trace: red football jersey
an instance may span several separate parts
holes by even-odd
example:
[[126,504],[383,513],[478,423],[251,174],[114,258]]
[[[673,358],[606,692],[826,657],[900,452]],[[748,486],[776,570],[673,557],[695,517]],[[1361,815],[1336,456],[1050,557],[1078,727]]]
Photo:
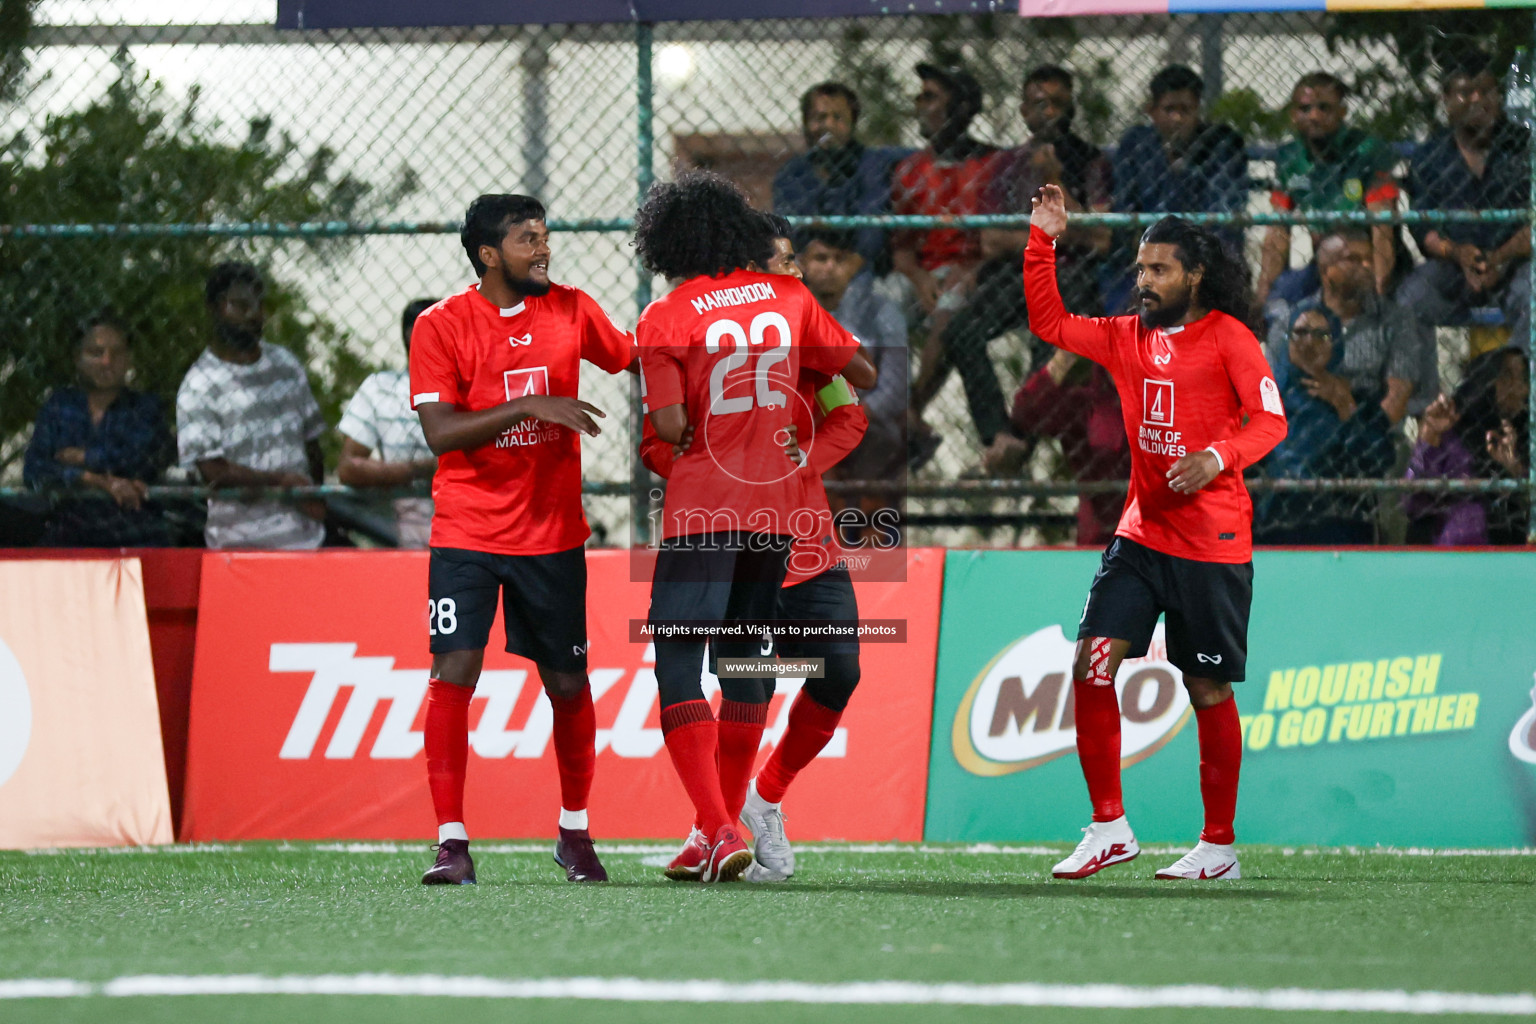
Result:
[[[840,406],[824,416],[815,402],[815,393],[830,380],[819,374],[802,373],[798,388],[802,401],[796,404],[795,422],[805,462],[797,471],[804,490],[800,509],[789,519],[793,541],[784,586],[792,586],[831,569],[843,553],[836,537],[823,475],[860,444],[868,428],[868,417],[858,404]],[[643,463],[659,476],[669,479],[676,461],[672,445],[660,439],[648,419],[644,421],[640,454]]]
[[[473,286],[432,306],[417,319],[411,335],[410,374],[412,406],[441,401],[466,411],[480,411],[529,394],[578,397],[579,363],[583,358],[611,373],[622,372],[634,359],[633,336],[617,327],[593,299],[574,287],[554,285],[546,296],[530,298],[509,310],[496,307]],[[529,419],[477,449],[448,452],[440,457],[433,483],[434,512],[430,545],[509,555],[538,555],[568,550],[584,543],[590,533],[582,510],[580,435],[564,426]]]
[[[1252,506],[1241,473],[1284,439],[1287,427],[1278,388],[1256,337],[1237,319],[1215,310],[1183,328],[1147,329],[1137,316],[1090,318],[1066,314],[1057,288],[1054,241],[1037,227],[1031,231],[1024,261],[1024,281],[1031,331],[1046,341],[1105,366],[1116,384],[1131,450],[1131,476],[1127,500],[1116,533],[1168,555],[1207,562],[1244,563],[1251,559]],[[1212,482],[1193,494],[1181,494],[1170,488],[1166,473],[1182,456],[1211,448],[1221,461],[1222,470]]]
[[793,277],[739,270],[720,277],[692,278],[645,310],[637,328],[646,411],[682,403],[695,432],[691,448],[672,470],[664,507],[663,537],[732,530],[790,534],[789,519],[802,505],[804,487],[784,450],[786,427],[796,420],[796,407],[808,404],[797,387],[802,368],[832,376],[843,369],[860,343],[821,308],[802,283]]

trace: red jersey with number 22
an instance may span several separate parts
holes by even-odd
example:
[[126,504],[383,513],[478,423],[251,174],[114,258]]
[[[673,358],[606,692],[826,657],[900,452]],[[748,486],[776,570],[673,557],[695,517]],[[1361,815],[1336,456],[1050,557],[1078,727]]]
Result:
[[[529,394],[577,397],[580,361],[586,360],[611,373],[622,372],[634,359],[632,335],[616,327],[594,299],[575,288],[555,284],[545,296],[532,297],[509,309],[500,309],[471,287],[430,307],[415,321],[410,349],[411,408],[435,401],[466,411],[484,410]],[[590,534],[582,509],[580,435],[564,426],[528,419],[476,449],[451,451],[440,456],[433,484],[434,512],[430,541],[432,546],[508,555],[552,554],[582,545]]]
[[[1146,328],[1137,316],[1090,318],[1066,314],[1057,286],[1053,238],[1037,228],[1032,228],[1025,255],[1024,281],[1032,331],[1049,343],[1097,362],[1109,371],[1119,394],[1132,455],[1131,482],[1117,534],[1169,555],[1205,562],[1244,563],[1251,559],[1252,504],[1242,478],[1242,470],[1264,456],[1285,437],[1287,427],[1279,392],[1264,354],[1252,332],[1233,317],[1215,310],[1182,328]],[[1166,473],[1183,456],[1212,448],[1223,466],[1216,478],[1196,493],[1182,494],[1171,489]]]
[[797,387],[802,367],[830,376],[843,370],[860,343],[828,314],[799,280],[788,276],[739,270],[723,276],[692,278],[646,309],[637,327],[646,411],[682,403],[695,433],[690,449],[673,467],[664,504],[663,537],[735,530],[789,535],[791,516],[804,504],[804,488],[784,449],[788,426],[809,411],[795,408],[808,402]]

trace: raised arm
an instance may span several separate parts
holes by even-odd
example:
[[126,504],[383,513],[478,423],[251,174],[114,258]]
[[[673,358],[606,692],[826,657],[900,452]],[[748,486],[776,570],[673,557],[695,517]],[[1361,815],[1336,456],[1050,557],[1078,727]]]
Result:
[[1065,195],[1058,185],[1045,185],[1032,200],[1030,239],[1025,251],[1023,275],[1031,332],[1050,344],[1088,358],[1108,367],[1113,351],[1113,330],[1108,319],[1077,316],[1067,313],[1061,298],[1056,276],[1055,240],[1067,230],[1069,218]]

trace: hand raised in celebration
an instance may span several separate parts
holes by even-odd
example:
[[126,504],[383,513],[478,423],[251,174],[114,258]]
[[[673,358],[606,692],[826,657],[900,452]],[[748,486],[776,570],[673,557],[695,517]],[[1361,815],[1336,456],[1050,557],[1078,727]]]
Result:
[[1068,215],[1064,194],[1059,185],[1044,185],[1032,200],[1031,223],[1053,238],[1058,237],[1067,229]]

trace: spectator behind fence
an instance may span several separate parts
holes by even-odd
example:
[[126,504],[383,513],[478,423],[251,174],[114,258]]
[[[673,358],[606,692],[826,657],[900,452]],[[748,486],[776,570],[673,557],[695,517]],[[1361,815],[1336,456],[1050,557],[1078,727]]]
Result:
[[[1130,451],[1118,394],[1108,373],[1101,366],[1061,349],[1022,383],[1014,399],[1011,420],[1017,434],[1029,442],[1041,437],[1056,437],[1073,480],[1083,481],[1128,480],[1130,473]],[[1102,545],[1111,543],[1125,503],[1125,493],[1079,494],[1076,542],[1080,545]]]
[[[976,79],[965,69],[922,63],[915,68],[922,85],[913,103],[920,130],[928,146],[900,161],[893,170],[891,211],[904,215],[960,215],[980,213],[984,188],[996,147],[979,142],[967,133],[971,123],[982,109],[982,91]],[[928,319],[929,333],[936,336],[970,291],[981,256],[979,231],[937,228],[892,233],[891,248],[894,268],[911,282],[918,304]]]
[[[287,349],[261,341],[264,324],[264,282],[257,268],[237,261],[218,264],[206,280],[205,295],[214,330],[213,339],[185,375],[177,394],[178,440],[182,464],[194,468],[213,487],[298,487],[314,485],[324,477],[319,439],[326,428],[302,365]],[[205,537],[209,548],[314,549],[324,541],[323,501],[240,500],[218,495],[209,499]]]
[[48,546],[85,547],[167,546],[172,539],[161,509],[147,500],[148,485],[157,479],[174,458],[174,448],[161,402],[156,396],[125,387],[132,362],[130,335],[124,323],[107,313],[84,321],[73,350],[78,384],[53,390],[40,409],[24,459],[23,480],[31,489],[101,490],[111,499],[60,497],[50,511],[41,543]]
[[[1359,129],[1344,126],[1348,89],[1340,79],[1324,71],[1303,75],[1293,91],[1289,114],[1297,137],[1281,146],[1276,157],[1276,186],[1270,201],[1277,212],[1337,212],[1394,209],[1399,192],[1393,173],[1396,158],[1389,145]],[[1315,264],[1289,271],[1292,227],[1273,224],[1265,234],[1255,300],[1263,307],[1275,299],[1284,304],[1265,309],[1271,319],[1291,320],[1286,308],[1318,288]],[[1396,229],[1389,225],[1372,225],[1374,280],[1379,291],[1388,292],[1395,276],[1407,270],[1407,257]]]
[[[1531,174],[1528,159],[1530,130],[1506,118],[1500,104],[1501,88],[1487,53],[1469,53],[1443,73],[1442,100],[1449,127],[1434,134],[1414,155],[1406,187],[1415,210],[1465,210],[1518,209],[1528,206]],[[1498,306],[1511,330],[1510,343],[1530,352],[1529,229],[1525,222],[1477,223],[1416,224],[1411,231],[1427,260],[1404,281],[1397,297],[1430,325],[1465,320],[1473,307]]]
[[[355,488],[397,488],[434,477],[437,461],[425,439],[418,417],[411,406],[408,369],[381,370],[366,378],[348,404],[337,429],[343,440],[337,471],[340,482]],[[428,546],[433,505],[431,498],[401,497],[392,501],[399,548],[424,548]],[[403,342],[408,356],[411,332],[418,316],[438,300],[415,299],[404,309],[401,324]]]
[[[1326,231],[1317,243],[1318,290],[1305,300],[1322,309],[1340,327],[1333,340],[1343,350],[1340,374],[1355,392],[1385,389],[1379,400],[1391,426],[1399,423],[1407,412],[1420,413],[1438,391],[1438,370],[1433,336],[1408,309],[1388,297],[1377,294],[1372,277],[1373,242],[1365,227],[1343,226]],[[1276,358],[1291,343],[1284,320],[1272,325],[1270,339],[1271,355]]]
[[[928,343],[914,391],[914,406],[920,413],[940,389],[950,366],[960,371],[969,407],[982,446],[989,449],[987,462],[997,470],[1018,463],[1027,446],[1009,430],[1008,412],[996,371],[986,351],[991,339],[1028,323],[1020,266],[1029,231],[1025,228],[988,228],[981,231],[981,248],[986,260],[978,272],[975,292],[947,325],[936,348]],[[984,197],[983,212],[995,214],[1025,213],[1042,185],[1053,184],[1062,187],[1070,211],[1106,211],[1111,201],[1111,165],[1100,149],[1071,132],[1075,104],[1073,75],[1059,66],[1045,65],[1034,68],[1024,77],[1020,110],[1030,134],[1025,144],[997,156]],[[1068,311],[1090,315],[1102,312],[1097,280],[1099,256],[1109,248],[1111,233],[1103,228],[1070,226],[1057,244],[1058,282]],[[1032,348],[1031,367],[1040,368],[1055,352],[1050,346],[1037,341]]]
[[[1390,472],[1394,457],[1388,418],[1382,407],[1385,380],[1362,373],[1350,374],[1351,346],[1338,316],[1318,302],[1306,301],[1293,312],[1285,340],[1271,346],[1270,354],[1289,427],[1288,435],[1260,464],[1260,472],[1269,478],[1305,480],[1345,477],[1380,477]],[[1364,544],[1374,542],[1376,495],[1329,492],[1293,493],[1271,492],[1262,497],[1256,509],[1255,540],[1271,544]]]
[[[1476,356],[1453,396],[1442,395],[1426,409],[1407,473],[1408,479],[1526,479],[1528,471],[1529,433],[1529,357],[1517,347],[1511,346]],[[1403,500],[1410,519],[1407,538],[1409,543],[1445,545],[1525,544],[1529,517],[1529,498],[1523,494],[1469,495],[1410,493]]]
[[[1242,212],[1247,205],[1247,159],[1243,137],[1230,126],[1205,123],[1201,117],[1204,80],[1187,66],[1171,64],[1151,79],[1146,112],[1152,124],[1131,126],[1118,141],[1113,164],[1113,210],[1127,213]],[[1135,277],[1131,268],[1140,228],[1119,237],[1104,289],[1105,307],[1112,314],[1124,313],[1130,306]],[[1220,237],[1234,251],[1242,251],[1242,230],[1228,226],[1217,229]]]
[[[788,160],[773,180],[773,203],[776,214],[812,216],[887,214],[891,207],[891,184],[894,165],[907,151],[891,147],[868,147],[854,138],[860,112],[859,98],[851,88],[839,82],[824,82],[810,88],[800,100],[801,123],[807,151]],[[857,249],[867,268],[880,275],[888,271],[890,261],[887,231],[877,228],[864,228],[857,231]]]
[[908,335],[906,321],[897,305],[874,290],[872,276],[864,273],[856,237],[850,232],[811,228],[798,234],[797,246],[804,282],[819,304],[845,328],[861,340],[878,372],[876,387],[858,396],[870,423],[862,442],[831,470],[836,479],[891,480],[899,477],[907,460],[906,421],[908,406]]

